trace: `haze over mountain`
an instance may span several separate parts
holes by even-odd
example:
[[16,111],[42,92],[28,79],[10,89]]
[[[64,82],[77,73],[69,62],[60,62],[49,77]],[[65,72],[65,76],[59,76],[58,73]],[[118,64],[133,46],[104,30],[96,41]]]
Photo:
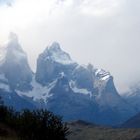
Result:
[[5,54],[1,60],[0,67],[0,73],[1,71],[0,80],[0,96],[2,96],[4,101],[6,105],[11,106],[18,110],[25,108],[33,109],[36,108],[45,108],[59,115],[63,116],[65,121],[76,120],[84,120],[89,122],[93,122],[98,124],[111,125],[116,125],[121,123],[125,121],[137,113],[137,111],[120,96],[117,91],[114,84],[112,75],[104,70],[96,68],[92,64],[84,65],[79,65],[77,62],[73,61],[69,54],[62,50],[59,43],[55,42],[51,45],[46,48],[38,57],[37,62],[37,68],[36,73],[32,72],[28,64],[26,53],[22,50],[21,46],[18,41],[18,37],[12,33],[10,39],[3,50]]
[[32,78],[32,74],[33,74],[28,64],[26,53],[23,51],[18,41],[18,40],[17,36],[13,33],[11,33],[9,37],[9,40],[7,44],[6,45],[4,52],[1,52],[2,54],[1,62],[0,67],[0,72],[8,81],[8,83],[10,87],[10,89],[12,89],[14,90],[15,88],[20,89],[24,88],[24,90],[30,88],[29,83],[31,82]]
[[74,60],[81,64],[85,64],[89,62],[93,64],[98,67],[101,67],[112,73],[115,77],[114,81],[117,89],[121,92],[126,91],[130,85],[135,83],[140,80],[140,67],[137,62],[140,58],[139,51],[140,53],[140,43],[139,39],[140,33],[139,29],[140,17],[140,1],[138,0],[132,1],[134,0],[38,0],[0,0],[0,20],[1,18],[0,27],[0,43],[5,42],[10,31],[17,33],[20,41],[24,49],[28,55],[30,66],[34,72],[36,68],[36,60],[39,54],[44,50],[44,46],[55,40],[56,41],[60,42],[61,46],[71,55]]
[[125,100],[139,111],[140,111],[140,83],[135,84],[133,87],[131,87],[129,91],[124,93],[122,96]]

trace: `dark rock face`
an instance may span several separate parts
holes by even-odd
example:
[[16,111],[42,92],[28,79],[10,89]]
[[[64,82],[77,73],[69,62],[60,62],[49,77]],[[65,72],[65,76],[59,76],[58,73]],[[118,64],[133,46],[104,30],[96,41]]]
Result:
[[79,66],[75,69],[74,70],[72,76],[72,77],[76,84],[78,88],[85,88],[89,90],[92,90],[93,89],[93,85],[94,81],[93,72],[92,72],[86,68],[81,66]]

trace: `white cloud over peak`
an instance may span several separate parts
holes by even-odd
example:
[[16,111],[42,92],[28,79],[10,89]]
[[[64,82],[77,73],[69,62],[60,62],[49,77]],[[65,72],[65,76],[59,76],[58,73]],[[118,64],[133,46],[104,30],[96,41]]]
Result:
[[62,13],[64,13],[68,10],[66,9],[78,9],[80,13],[96,16],[107,15],[113,13],[119,4],[119,0],[76,0],[78,1],[72,0],[27,0],[15,0],[11,6],[4,5],[4,6],[0,8],[0,14],[1,24],[2,26],[6,26],[9,29],[7,30],[13,29],[18,27],[21,28],[26,28],[27,25],[30,25],[34,23],[32,22],[41,22],[48,19],[47,18],[51,15],[49,14],[55,14],[55,16],[59,16],[61,12]]

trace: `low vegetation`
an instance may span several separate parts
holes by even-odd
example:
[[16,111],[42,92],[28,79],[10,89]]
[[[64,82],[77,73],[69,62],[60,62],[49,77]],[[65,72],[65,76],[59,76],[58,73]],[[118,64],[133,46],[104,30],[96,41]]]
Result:
[[79,121],[68,123],[67,127],[66,124],[62,122],[62,121],[61,117],[57,116],[50,112],[46,110],[36,110],[32,111],[28,110],[24,110],[20,112],[17,112],[10,108],[3,106],[3,103],[0,99],[0,140],[140,140],[140,129],[119,128],[114,128],[104,127],[93,124],[87,123],[83,121]]
[[66,140],[66,136],[68,133],[68,129],[66,125],[66,124],[63,123],[61,117],[57,116],[50,112],[46,110],[36,110],[32,111],[28,110],[24,110],[20,112],[17,112],[12,109],[2,105],[1,103],[0,108],[0,140]]

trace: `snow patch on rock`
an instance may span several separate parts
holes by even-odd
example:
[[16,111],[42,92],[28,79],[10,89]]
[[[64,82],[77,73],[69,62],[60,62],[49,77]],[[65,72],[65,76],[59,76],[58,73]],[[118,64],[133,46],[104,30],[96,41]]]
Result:
[[89,92],[87,89],[82,88],[78,88],[73,80],[72,79],[69,83],[70,87],[73,91],[75,93],[80,93],[86,95],[90,95],[91,98],[92,94],[90,90]]
[[65,64],[63,65],[70,64],[74,63],[70,57],[69,54],[68,54],[62,50],[61,50],[60,46],[57,42],[53,42],[55,43],[51,43],[53,44],[49,46],[48,47],[45,51],[46,55],[46,60],[50,59],[58,63]]
[[53,95],[50,93],[50,91],[54,86],[56,82],[56,80],[46,86],[43,86],[37,82],[36,81],[34,77],[31,83],[31,84],[33,88],[31,91],[25,92],[24,92],[17,90],[16,91],[19,96],[25,96],[33,98],[34,101],[41,100],[42,100],[46,103],[48,98]]

